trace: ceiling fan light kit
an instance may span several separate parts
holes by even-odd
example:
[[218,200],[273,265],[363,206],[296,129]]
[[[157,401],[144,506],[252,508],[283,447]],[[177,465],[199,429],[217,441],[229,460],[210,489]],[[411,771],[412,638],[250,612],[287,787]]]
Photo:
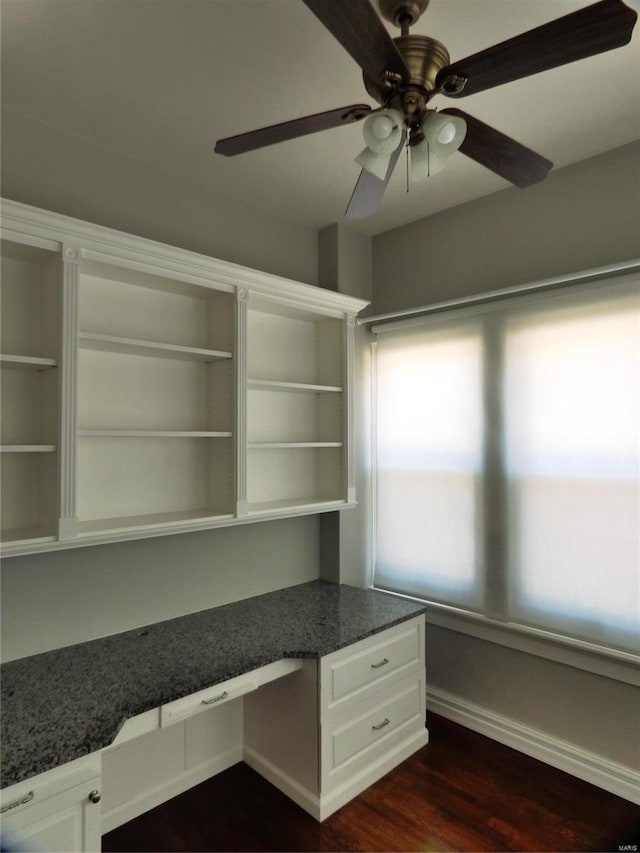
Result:
[[411,178],[413,182],[424,180],[443,170],[449,157],[459,149],[466,135],[467,127],[465,120],[457,116],[451,116],[430,110],[422,121],[421,128],[422,139],[410,146],[411,160]]
[[401,29],[401,36],[392,39],[369,0],[302,0],[362,69],[365,90],[381,107],[374,109],[361,103],[218,140],[215,152],[230,156],[366,118],[364,129],[366,147],[355,160],[363,168],[347,208],[347,218],[361,218],[376,212],[406,139],[411,152],[412,178],[426,177],[442,169],[444,160],[456,150],[521,188],[543,180],[553,166],[551,161],[463,111],[450,108],[437,112],[427,106],[435,95],[460,98],[626,45],[630,40],[638,15],[624,0],[601,0],[453,63],[445,46],[434,38],[408,33],[426,9],[431,0],[378,0],[382,16]]

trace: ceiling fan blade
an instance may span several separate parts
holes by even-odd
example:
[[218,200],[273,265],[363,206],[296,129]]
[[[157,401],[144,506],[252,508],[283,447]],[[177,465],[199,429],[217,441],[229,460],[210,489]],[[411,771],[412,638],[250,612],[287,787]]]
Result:
[[[630,41],[637,14],[621,0],[601,0],[596,3],[540,26],[452,64],[438,72],[437,85],[444,86],[443,93],[455,97],[465,96],[625,45]],[[463,77],[468,80],[460,92],[447,91],[447,78]]]
[[362,219],[375,213],[378,209],[385,191],[401,152],[405,145],[404,137],[401,142],[391,156],[384,180],[382,180],[372,173],[362,169],[345,212],[346,219]]
[[467,123],[467,132],[459,150],[472,159],[519,187],[523,188],[543,180],[554,165],[551,161],[466,113],[454,108],[447,108],[439,112],[460,117]]
[[377,82],[386,71],[398,74],[402,78],[408,80],[410,75],[404,60],[380,19],[368,0],[302,0],[305,4],[340,43],[360,67],[366,76]]
[[371,112],[371,106],[359,104],[339,108],[289,121],[219,140],[215,146],[215,152],[227,156],[233,156],[253,150],[320,131],[355,122],[363,118]]

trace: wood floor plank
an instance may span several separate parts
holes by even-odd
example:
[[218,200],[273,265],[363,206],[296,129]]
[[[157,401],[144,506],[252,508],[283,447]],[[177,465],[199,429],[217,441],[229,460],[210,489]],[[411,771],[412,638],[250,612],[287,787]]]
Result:
[[430,743],[320,825],[246,765],[240,764],[103,836],[103,853],[140,853],[144,851],[301,851],[378,851],[406,853],[421,851],[620,851],[625,844],[640,852],[640,807],[440,717],[429,714]]

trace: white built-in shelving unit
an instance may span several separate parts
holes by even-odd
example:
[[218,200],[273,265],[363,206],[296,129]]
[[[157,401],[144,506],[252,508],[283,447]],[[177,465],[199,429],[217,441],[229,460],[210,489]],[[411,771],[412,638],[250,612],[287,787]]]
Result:
[[4,202],[2,254],[2,548],[7,555],[169,533],[345,507],[355,503],[351,422],[353,325],[366,302],[11,202]]

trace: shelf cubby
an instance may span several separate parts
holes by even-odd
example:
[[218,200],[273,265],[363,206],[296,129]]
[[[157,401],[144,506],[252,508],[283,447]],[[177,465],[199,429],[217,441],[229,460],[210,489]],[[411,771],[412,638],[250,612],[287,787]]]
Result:
[[280,446],[257,446],[249,445],[247,467],[247,499],[250,512],[262,512],[283,505],[312,506],[316,504],[343,500],[344,494],[343,471],[343,448],[341,444],[324,446],[284,444]]
[[288,503],[304,507],[343,499],[345,494],[344,470],[345,365],[345,320],[314,312],[305,307],[287,306],[261,298],[250,300],[247,325],[247,498],[250,513],[274,510]]
[[60,260],[56,244],[37,240],[34,245],[3,239],[0,244],[2,287],[0,294],[1,321],[0,388],[2,407],[0,418],[0,450],[2,454],[2,541],[36,540],[54,537],[58,503],[57,499],[58,392],[59,384],[58,365],[60,345]]
[[25,540],[53,539],[56,531],[57,506],[56,489],[57,454],[54,446],[35,446],[2,447],[0,457],[0,471],[2,518],[2,542],[14,542]]
[[181,352],[187,357],[200,360],[197,350],[213,351],[229,358],[234,346],[234,299],[231,293],[169,277],[142,272],[127,266],[92,261],[83,263],[80,281],[79,320],[80,338],[94,336],[96,347],[107,349],[110,344],[115,348],[140,346],[155,349],[157,355],[161,355],[163,346],[167,354],[172,347],[177,358]]
[[109,528],[105,520],[118,519],[117,527],[156,523],[176,515],[180,518],[209,517],[232,514],[234,506],[233,448],[231,438],[206,438],[150,436],[143,437],[99,435],[81,435],[78,440],[78,515],[81,531]]
[[83,263],[79,282],[77,508],[81,536],[104,530],[179,523],[183,520],[228,515],[234,510],[233,331],[234,303],[233,294],[112,264]]

